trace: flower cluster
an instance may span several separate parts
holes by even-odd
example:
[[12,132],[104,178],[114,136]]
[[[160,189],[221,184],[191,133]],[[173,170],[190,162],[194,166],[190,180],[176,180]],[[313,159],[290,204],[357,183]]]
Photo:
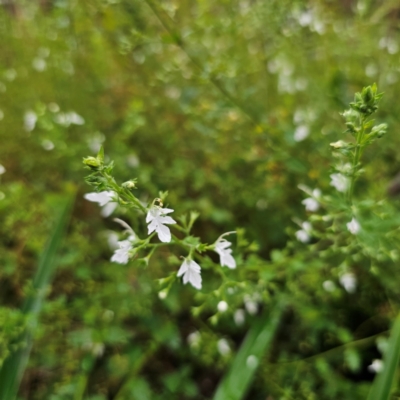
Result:
[[[97,157],[88,157],[84,159],[84,163],[93,173],[87,177],[87,182],[96,187],[97,192],[87,193],[83,197],[89,201],[98,203],[102,208],[101,215],[106,218],[111,215],[119,204],[133,208],[145,214],[145,221],[147,225],[147,239],[141,239],[126,222],[118,219],[113,219],[123,226],[130,235],[126,240],[116,241],[116,248],[111,258],[112,263],[127,264],[131,258],[139,253],[147,250],[148,255],[141,259],[147,264],[154,251],[163,244],[170,244],[186,248],[189,253],[184,259],[176,275],[182,278],[184,284],[189,283],[198,290],[202,288],[201,267],[194,259],[194,255],[209,250],[215,251],[220,256],[220,263],[222,267],[226,266],[230,269],[236,269],[236,262],[232,254],[231,243],[224,238],[229,232],[220,236],[213,245],[201,244],[197,238],[191,237],[189,233],[198,214],[194,212],[190,213],[190,217],[180,218],[183,226],[178,225],[177,221],[168,214],[174,213],[173,209],[164,207],[163,202],[167,194],[160,193],[160,198],[156,198],[150,205],[143,204],[132,192],[136,187],[136,180],[132,179],[118,186],[111,174],[113,164],[104,165],[104,151],[101,147]],[[181,232],[185,232],[187,236],[182,239],[172,235],[169,225],[177,225],[177,229]],[[150,240],[156,235],[161,243],[155,243]]]

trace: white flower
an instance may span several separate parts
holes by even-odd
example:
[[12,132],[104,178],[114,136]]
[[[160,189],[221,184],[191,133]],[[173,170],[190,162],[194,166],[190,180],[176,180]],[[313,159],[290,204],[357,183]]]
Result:
[[31,111],[27,111],[24,115],[24,126],[25,130],[29,132],[33,130],[35,127],[37,120],[37,116],[35,112]]
[[336,288],[335,283],[330,280],[325,280],[322,285],[325,291],[329,292],[333,292]]
[[5,167],[4,166],[0,164],[0,175],[4,174],[6,171]]
[[217,343],[217,347],[219,352],[222,356],[226,356],[230,354],[231,350],[231,349],[227,340],[223,338],[221,339],[219,339]]
[[192,347],[197,347],[200,345],[201,339],[201,335],[199,331],[194,331],[187,336],[187,340],[188,344]]
[[319,208],[319,202],[315,199],[310,197],[303,200],[302,203],[303,204],[305,205],[306,211],[314,212],[318,210]]
[[217,306],[217,308],[219,312],[223,312],[227,311],[228,307],[228,303],[225,301],[220,301]]
[[221,266],[226,266],[231,269],[235,269],[236,267],[236,262],[231,253],[232,253],[232,249],[227,248],[230,247],[232,243],[221,237],[220,237],[215,244],[215,251],[219,254]]
[[345,192],[347,189],[349,185],[349,179],[344,175],[340,173],[335,173],[330,175],[331,180],[330,185],[334,187],[340,192]]
[[121,264],[127,264],[127,263],[129,259],[129,252],[132,248],[132,245],[131,238],[127,239],[129,240],[119,241],[118,243],[119,247],[120,248],[116,250],[111,258],[111,261],[114,262]]
[[200,273],[201,267],[194,261],[190,259],[185,258],[177,274],[178,278],[179,277],[183,275],[183,283],[185,284],[189,282],[195,288],[200,290],[201,288],[201,283],[202,281]]
[[245,321],[245,311],[242,309],[237,309],[234,314],[234,320],[236,325],[239,326],[243,325]]
[[246,311],[251,315],[253,315],[257,314],[258,310],[258,304],[255,298],[251,296],[247,295],[245,296],[244,297],[244,303]]
[[308,126],[304,125],[301,125],[297,127],[294,133],[294,140],[297,142],[303,141],[305,139],[309,136],[310,131]]
[[94,192],[83,195],[85,199],[92,202],[97,202],[102,208],[101,214],[103,217],[107,217],[113,213],[113,212],[116,208],[118,204],[117,202],[112,201],[112,197],[114,196],[114,192],[112,191],[103,191],[98,193]]
[[374,359],[370,365],[368,366],[368,370],[372,373],[378,373],[382,371],[384,366],[383,361],[379,359]]
[[301,224],[302,228],[301,230],[295,232],[295,233],[297,240],[298,240],[303,243],[308,243],[311,238],[311,233],[312,227],[310,223],[308,222],[304,222]]
[[356,235],[360,232],[361,228],[361,227],[358,221],[353,217],[351,221],[350,222],[346,224],[347,228],[351,234]]
[[148,224],[148,235],[155,231],[157,232],[158,237],[160,241],[166,243],[171,241],[171,236],[170,229],[163,224],[175,224],[176,222],[175,220],[168,216],[165,215],[174,211],[174,210],[153,205],[149,210],[146,217],[146,221]]
[[356,291],[357,281],[357,280],[354,274],[352,273],[344,273],[339,279],[339,280],[341,284],[345,289],[348,293],[353,293]]

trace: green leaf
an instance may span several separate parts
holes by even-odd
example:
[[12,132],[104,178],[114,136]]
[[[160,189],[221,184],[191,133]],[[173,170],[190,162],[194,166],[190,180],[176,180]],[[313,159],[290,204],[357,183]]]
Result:
[[215,394],[212,400],[239,400],[243,398],[249,388],[258,366],[269,345],[271,344],[285,308],[285,302],[281,302],[271,313],[265,313],[261,316],[256,321],[247,334],[243,343],[234,359],[230,369],[224,377],[219,385]]
[[29,356],[32,345],[32,338],[38,322],[38,317],[46,294],[46,290],[51,280],[56,264],[56,255],[60,247],[69,220],[74,197],[75,193],[60,203],[57,219],[52,232],[50,233],[47,245],[40,258],[38,268],[33,281],[33,289],[25,301],[21,311],[28,316],[28,325],[25,331],[20,338],[25,346],[11,355],[4,363],[0,371],[0,399],[14,400],[17,394],[18,388],[28,361]]
[[372,385],[368,398],[368,400],[389,400],[393,382],[398,367],[400,354],[400,313],[396,318],[388,344],[388,345],[384,354],[383,363],[383,370],[379,373],[377,375]]

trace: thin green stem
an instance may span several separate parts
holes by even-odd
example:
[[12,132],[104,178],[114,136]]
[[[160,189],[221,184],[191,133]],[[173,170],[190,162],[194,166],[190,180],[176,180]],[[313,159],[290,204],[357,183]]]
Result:
[[365,117],[362,115],[360,115],[360,128],[356,136],[356,146],[353,158],[350,186],[348,192],[348,201],[351,206],[352,202],[352,198],[353,196],[355,183],[357,176],[358,167],[362,153],[362,142],[364,137],[365,131]]

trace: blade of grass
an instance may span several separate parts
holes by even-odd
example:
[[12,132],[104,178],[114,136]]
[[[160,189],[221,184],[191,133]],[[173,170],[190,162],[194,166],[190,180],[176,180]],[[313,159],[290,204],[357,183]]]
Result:
[[15,400],[22,377],[27,364],[32,344],[32,338],[38,322],[38,317],[43,302],[56,265],[56,256],[65,233],[68,221],[70,217],[74,196],[71,195],[60,204],[57,219],[46,246],[40,258],[37,271],[33,281],[33,290],[24,303],[22,310],[28,317],[27,327],[21,338],[23,343],[25,343],[25,347],[13,353],[4,363],[0,371],[0,399]]
[[394,378],[398,367],[400,354],[400,313],[397,317],[393,326],[388,345],[383,358],[383,369],[375,378],[368,396],[368,400],[386,400],[390,398],[390,394],[392,387]]
[[279,324],[283,312],[285,308],[285,303],[283,302],[276,306],[272,313],[266,313],[256,321],[247,334],[245,339],[233,361],[230,369],[224,377],[219,385],[215,394],[212,400],[239,400],[243,398],[247,391],[250,385],[258,366],[259,362],[262,358],[267,348],[271,343]]

